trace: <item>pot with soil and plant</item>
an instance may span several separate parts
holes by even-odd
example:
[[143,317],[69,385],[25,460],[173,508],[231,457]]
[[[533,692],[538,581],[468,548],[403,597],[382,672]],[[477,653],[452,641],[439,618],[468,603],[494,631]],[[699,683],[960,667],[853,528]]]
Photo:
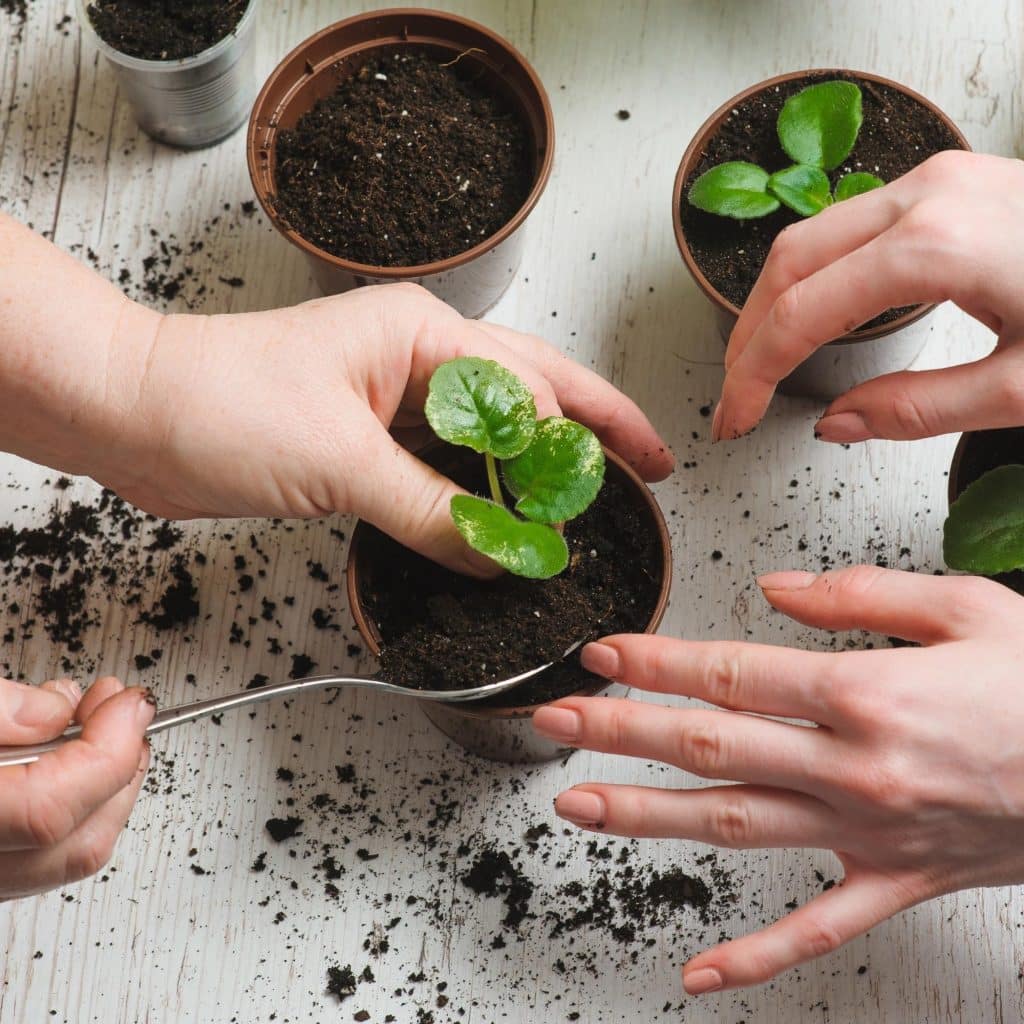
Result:
[[326,294],[365,284],[415,280],[470,318],[484,314],[506,290],[521,263],[524,224],[546,186],[553,160],[554,122],[544,86],[523,56],[501,37],[468,19],[429,10],[401,9],[362,14],[328,27],[299,45],[273,72],[255,101],[246,150],[256,195],[276,228],[309,258],[315,278]]
[[1024,428],[1004,428],[971,432],[962,436],[955,452],[949,475],[949,515],[944,526],[944,558],[950,568],[991,577],[1024,595]]
[[[925,98],[896,82],[871,74],[841,70],[809,70],[777,76],[748,89],[728,101],[707,119],[687,148],[676,175],[673,196],[673,223],[678,246],[691,276],[715,308],[722,337],[727,340],[777,235],[788,225],[897,178],[936,153],[948,149],[969,149],[966,139],[950,119]],[[907,368],[923,349],[930,327],[927,318],[935,306],[927,304],[889,310],[818,350],[779,386],[783,392],[831,400],[867,378]]]
[[582,425],[557,416],[538,421],[532,395],[520,380],[493,361],[465,357],[440,366],[432,379],[425,414],[439,439],[420,456],[469,492],[452,498],[451,515],[465,541],[506,570],[506,574],[488,582],[461,576],[413,553],[365,522],[356,524],[347,567],[348,594],[355,621],[370,650],[380,658],[382,676],[416,688],[457,689],[493,681],[554,661],[552,668],[505,694],[473,704],[423,704],[432,722],[471,753],[508,762],[538,762],[563,756],[567,749],[534,734],[529,720],[538,705],[567,695],[626,691],[584,671],[576,653],[562,657],[571,646],[615,632],[655,632],[667,606],[671,577],[671,547],[664,519],[651,493],[635,472]]
[[178,0],[157,4],[144,0],[78,0],[81,25],[114,69],[141,128],[158,141],[185,148],[201,148],[220,141],[241,126],[248,115],[254,91],[251,41],[259,0]]

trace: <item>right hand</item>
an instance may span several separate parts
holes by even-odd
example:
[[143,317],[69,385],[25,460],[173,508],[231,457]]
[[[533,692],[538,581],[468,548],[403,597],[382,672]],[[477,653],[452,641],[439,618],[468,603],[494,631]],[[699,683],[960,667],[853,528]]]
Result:
[[83,735],[30,765],[0,768],[0,901],[28,896],[71,883],[98,872],[108,861],[138,795],[150,757],[143,733],[155,710],[147,691],[135,688],[126,690],[118,680],[109,677],[98,680],[83,697],[71,680],[51,681],[36,687],[0,679],[0,745],[22,745],[43,742],[60,735],[73,721],[83,725]]
[[998,335],[995,351],[976,362],[944,369],[892,373],[861,384],[834,401],[816,426],[816,435],[827,442],[850,443],[876,438],[907,440],[954,432],[1024,424],[1024,270],[1019,244],[1024,227],[1024,163],[1014,159],[953,151],[940,153],[887,186],[840,203],[781,232],[731,335],[725,361],[727,373],[713,428],[714,439],[741,437],[760,422],[779,382],[820,347],[892,307],[951,300]]

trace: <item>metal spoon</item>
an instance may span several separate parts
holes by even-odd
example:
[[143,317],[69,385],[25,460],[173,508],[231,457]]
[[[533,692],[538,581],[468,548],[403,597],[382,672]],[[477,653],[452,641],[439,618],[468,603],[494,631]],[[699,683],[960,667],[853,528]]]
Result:
[[[146,729],[147,736],[220,712],[283,697],[329,688],[349,686],[383,691],[419,699],[451,703],[479,700],[505,691],[545,671],[577,650],[583,643],[579,641],[565,651],[560,658],[512,677],[469,689],[442,691],[418,690],[367,677],[320,676],[290,680],[160,710]],[[35,745],[13,746],[0,746],[0,767],[28,764],[81,735],[82,727],[76,724],[53,740]]]

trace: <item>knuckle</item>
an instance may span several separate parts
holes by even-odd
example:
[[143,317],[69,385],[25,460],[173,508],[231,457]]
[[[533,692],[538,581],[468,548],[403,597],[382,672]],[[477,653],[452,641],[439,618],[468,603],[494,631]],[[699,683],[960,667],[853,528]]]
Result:
[[754,826],[749,806],[743,800],[729,799],[717,805],[711,813],[710,832],[718,845],[739,849],[746,848],[754,845]]
[[937,255],[961,251],[968,242],[968,226],[962,219],[950,217],[947,203],[937,198],[926,198],[915,204],[900,221],[899,229],[911,246],[924,252]]
[[890,400],[892,418],[902,437],[913,438],[925,437],[935,433],[939,425],[939,419],[933,406],[929,406],[924,395],[916,394],[908,388],[900,388],[895,391]]
[[798,281],[792,284],[778,296],[772,308],[771,316],[777,329],[785,336],[793,335],[799,337],[799,328],[804,305],[803,298],[804,289],[802,283]]
[[884,570],[874,566],[862,564],[823,574],[817,583],[834,601],[846,601],[851,599],[858,602],[868,596],[884,576]]
[[56,846],[70,834],[74,826],[74,818],[62,799],[54,792],[45,792],[29,797],[25,810],[22,836],[32,848],[49,849]]
[[817,957],[825,955],[834,951],[842,945],[842,937],[838,930],[827,921],[813,918],[805,922],[801,939],[802,946],[810,957]]
[[764,268],[774,275],[774,279],[781,284],[794,282],[802,276],[800,272],[800,260],[805,251],[801,229],[806,225],[799,223],[786,226],[776,237],[772,245]]
[[604,726],[604,741],[610,751],[626,751],[629,747],[630,730],[628,721],[630,709],[626,707],[610,707]]
[[725,763],[726,757],[723,737],[718,728],[707,723],[697,723],[690,727],[683,727],[678,737],[678,762],[681,767],[703,777],[718,777]]
[[96,874],[111,860],[116,843],[116,835],[90,835],[74,845],[67,858],[65,869],[66,881],[70,882],[80,880]]
[[855,799],[874,809],[893,814],[907,814],[915,809],[918,802],[914,791],[913,776],[900,756],[884,752],[876,755],[870,763],[847,780],[847,788]]
[[1024,411],[1024,373],[1004,373],[999,375],[989,385],[993,391],[991,402],[993,408],[998,408],[1010,411]]
[[726,644],[714,649],[707,657],[703,667],[702,685],[707,699],[719,706],[727,708],[736,708],[741,706],[743,672],[741,651],[737,645]]

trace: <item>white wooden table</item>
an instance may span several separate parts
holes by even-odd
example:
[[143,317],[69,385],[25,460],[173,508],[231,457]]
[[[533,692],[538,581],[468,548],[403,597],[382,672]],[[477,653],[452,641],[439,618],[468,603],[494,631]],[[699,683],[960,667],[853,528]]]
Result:
[[[583,837],[563,835],[549,808],[554,793],[577,780],[667,780],[658,767],[582,754],[529,773],[469,760],[403,703],[346,692],[336,699],[271,706],[158,738],[154,792],[143,796],[105,878],[0,909],[0,1020],[4,1023],[346,1021],[365,1008],[373,1022],[521,1021],[916,1022],[1015,1022],[1024,1019],[1024,901],[1019,889],[961,893],[906,913],[831,957],[755,991],[684,1001],[676,967],[699,946],[695,918],[650,933],[654,945],[628,948],[595,931],[552,940],[543,920],[528,920],[503,951],[487,949],[504,907],[496,899],[474,904],[457,877],[471,859],[453,853],[462,837],[514,849],[528,826],[550,821],[549,861],[523,850],[519,859],[539,890],[592,875]],[[890,75],[931,97],[959,123],[976,149],[1021,155],[1024,16],[1017,0],[833,4],[800,0],[652,0],[636,5],[605,0],[469,0],[444,4],[505,34],[531,58],[550,91],[557,123],[556,171],[531,225],[522,275],[492,315],[497,321],[542,334],[631,393],[668,437],[682,465],[657,491],[671,522],[677,570],[667,633],[827,646],[847,640],[811,634],[769,613],[750,585],[757,571],[865,560],[936,569],[951,438],[901,447],[877,442],[848,451],[812,440],[813,403],[780,399],[763,428],[744,441],[711,449],[702,409],[719,393],[722,353],[709,310],[686,275],[672,239],[669,193],[677,162],[694,129],[725,97],[770,74],[800,67],[845,66]],[[141,137],[108,71],[72,25],[56,29],[71,0],[32,0],[21,42],[0,11],[0,193],[3,209],[95,259],[111,277],[149,252],[148,231],[206,239],[206,252],[190,262],[209,289],[196,308],[213,313],[291,304],[315,294],[304,263],[260,218],[239,216],[238,203],[251,198],[240,133],[212,150],[183,154]],[[152,684],[165,704],[238,686],[258,672],[280,678],[300,651],[327,667],[369,669],[345,647],[354,637],[342,596],[309,577],[306,560],[323,562],[333,583],[343,582],[343,547],[329,531],[341,521],[283,530],[256,523],[194,525],[187,546],[209,556],[198,576],[203,617],[190,642],[155,634],[114,601],[83,653],[103,671]],[[740,899],[721,931],[734,935],[811,897],[837,869],[827,853],[721,853],[737,881]],[[228,644],[228,626],[248,615],[226,532],[246,543],[250,530],[260,537],[275,594],[295,595],[294,607],[278,606],[281,628],[258,621],[249,647]],[[265,4],[259,31],[259,74],[316,28],[370,4],[294,0]],[[5,457],[0,522],[38,520],[54,497],[44,470]],[[955,310],[942,309],[922,366],[961,360],[986,349],[987,334]],[[26,679],[57,674],[62,652],[39,631],[0,653]],[[692,868],[705,850],[683,842],[644,842],[631,846],[633,863]],[[348,964],[376,975],[340,1006],[325,991],[327,965]],[[415,839],[444,799],[458,803],[444,846],[450,860]],[[343,874],[340,900],[327,899],[311,847],[330,842]],[[290,812],[304,818],[303,837],[279,845],[269,841],[263,822]],[[320,791],[355,805],[346,819],[309,809]],[[372,957],[363,940],[397,916],[386,953]],[[346,763],[373,792],[359,800],[333,770]],[[330,606],[344,633],[314,630],[309,612]],[[405,899],[432,890],[438,898],[436,918]],[[138,673],[133,656],[163,646],[163,660]],[[95,485],[79,480],[60,500],[94,497]],[[181,310],[197,286],[191,282],[175,301],[154,304]],[[280,765],[301,776],[292,787],[275,777]],[[579,968],[579,952],[593,953],[596,975]],[[278,636],[286,653],[268,654],[270,635]],[[244,278],[244,288],[229,288],[217,276]],[[438,981],[451,1002],[437,1009]],[[266,850],[266,871],[249,869]],[[550,965],[564,954],[566,974]]]

